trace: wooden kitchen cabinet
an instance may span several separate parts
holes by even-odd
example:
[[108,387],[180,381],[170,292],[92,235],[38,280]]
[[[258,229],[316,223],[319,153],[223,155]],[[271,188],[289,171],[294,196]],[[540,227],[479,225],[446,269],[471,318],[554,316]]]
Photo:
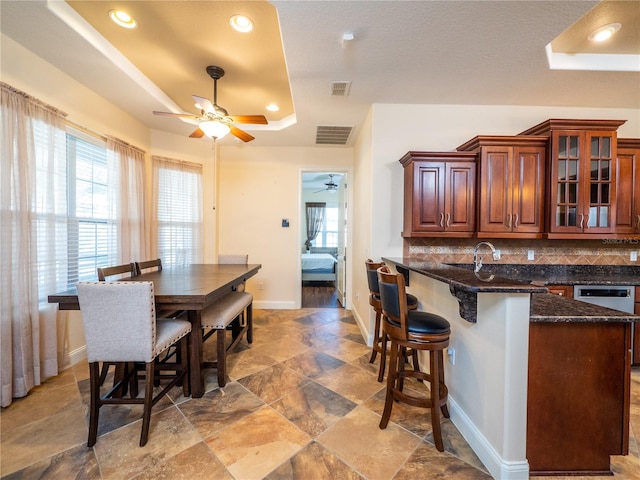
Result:
[[399,160],[404,168],[404,216],[403,237],[437,237],[441,236],[460,237],[473,237],[475,230],[476,154],[468,152],[420,152],[410,151]]
[[625,122],[616,120],[582,120],[550,119],[525,131],[521,135],[548,135],[550,140],[547,155],[549,166],[547,190],[547,238],[585,238],[585,234],[613,235],[615,228],[616,206],[616,160],[617,128]]
[[[632,365],[640,365],[640,322],[635,322],[632,328],[633,332],[632,347]],[[635,286],[635,295],[634,312],[636,315],[640,315],[640,286]]]
[[459,147],[458,151],[473,151],[479,154],[478,168],[479,188],[477,206],[478,216],[478,237],[503,238],[542,238],[544,229],[545,155],[548,138],[544,136],[477,136]]
[[573,298],[573,285],[546,285],[546,288],[550,291],[548,292],[555,295],[562,296],[568,298]]
[[640,234],[640,139],[625,139],[619,138],[617,144],[616,171],[616,206],[615,233],[620,234]]

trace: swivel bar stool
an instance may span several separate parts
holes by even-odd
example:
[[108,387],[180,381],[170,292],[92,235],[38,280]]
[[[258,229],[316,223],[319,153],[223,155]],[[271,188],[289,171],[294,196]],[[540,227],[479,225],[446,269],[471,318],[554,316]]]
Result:
[[[374,335],[372,347],[372,353],[369,362],[373,364],[379,352],[381,355],[378,378],[378,382],[383,382],[387,354],[386,349],[387,339],[381,325],[382,309],[380,301],[380,295],[378,283],[377,269],[385,265],[383,262],[374,262],[370,259],[365,261],[369,291],[369,302],[375,313],[375,318]],[[406,294],[408,310],[415,310],[418,306],[418,300],[414,295]],[[414,367],[418,370],[418,364],[417,355],[413,355]]]
[[[447,406],[448,390],[444,382],[444,372],[443,351],[449,345],[450,325],[447,320],[435,314],[415,310],[409,312],[407,305],[404,277],[400,274],[392,274],[387,266],[382,266],[378,271],[384,331],[390,340],[390,366],[387,381],[385,404],[383,414],[379,425],[382,430],[387,427],[392,411],[394,400],[414,406],[430,409],[434,441],[438,451],[444,451],[440,421],[440,411],[447,419],[449,415]],[[402,351],[408,347],[415,351],[429,351],[429,374],[416,369],[406,370],[405,356]],[[430,393],[429,397],[411,395],[403,390],[404,378],[415,378],[429,383]]]

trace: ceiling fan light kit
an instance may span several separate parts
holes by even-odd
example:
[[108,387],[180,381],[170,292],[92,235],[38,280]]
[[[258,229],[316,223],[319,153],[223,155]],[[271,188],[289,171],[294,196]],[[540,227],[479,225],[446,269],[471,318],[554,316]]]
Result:
[[217,104],[217,80],[224,76],[224,70],[220,67],[211,65],[206,68],[206,72],[214,81],[213,102],[203,97],[192,95],[196,103],[196,108],[200,109],[200,115],[182,113],[164,112],[154,111],[154,115],[164,115],[181,117],[186,118],[193,118],[199,120],[199,124],[197,129],[189,135],[192,138],[201,138],[206,135],[207,137],[219,139],[230,133],[244,142],[249,142],[255,138],[251,135],[232,124],[234,123],[255,124],[268,124],[267,118],[262,115],[229,115],[227,110]]
[[213,121],[210,120],[199,123],[199,128],[203,131],[206,136],[213,138],[220,139],[227,135],[230,131],[230,127],[227,125],[218,121]]

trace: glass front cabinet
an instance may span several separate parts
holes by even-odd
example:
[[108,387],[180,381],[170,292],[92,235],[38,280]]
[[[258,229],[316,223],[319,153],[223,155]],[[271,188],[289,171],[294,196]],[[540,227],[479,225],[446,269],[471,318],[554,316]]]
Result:
[[550,169],[547,200],[547,230],[549,238],[570,238],[574,235],[614,233],[616,223],[616,130],[625,121],[599,120],[555,120],[551,119],[524,132],[525,135],[549,135],[550,140],[548,153]]

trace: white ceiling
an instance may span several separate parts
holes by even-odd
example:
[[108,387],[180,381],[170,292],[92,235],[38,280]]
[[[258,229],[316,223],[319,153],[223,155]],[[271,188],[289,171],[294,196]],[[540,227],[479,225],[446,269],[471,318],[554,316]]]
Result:
[[[415,104],[465,104],[569,106],[640,108],[640,72],[549,70],[545,47],[574,24],[585,30],[616,17],[616,5],[626,8],[621,15],[624,48],[607,47],[606,53],[640,54],[640,1],[600,2],[588,0],[446,1],[370,1],[172,2],[116,1],[73,2],[99,8],[134,6],[142,25],[155,25],[158,29],[136,29],[148,36],[144,40],[120,41],[120,51],[85,24],[80,34],[53,12],[68,12],[71,8],[58,0],[18,1],[0,0],[2,32],[122,108],[151,128],[187,135],[194,129],[176,118],[153,116],[152,110],[195,111],[189,105],[191,93],[211,98],[212,82],[203,69],[209,64],[219,64],[227,73],[218,83],[218,102],[233,114],[265,114],[271,123],[267,127],[241,126],[257,138],[250,145],[313,146],[318,126],[354,126],[348,145],[352,144],[372,103]],[[281,34],[253,43],[246,39],[221,40],[219,22],[227,23],[230,6],[245,9],[246,13],[279,21]],[[271,94],[290,101],[278,115],[264,112],[264,103]],[[330,88],[333,81],[351,81],[350,96],[332,97]],[[353,33],[353,41],[343,42],[343,33]],[[159,56],[158,43],[168,56]],[[234,142],[230,135],[221,142]],[[218,37],[208,40],[213,31]]]

